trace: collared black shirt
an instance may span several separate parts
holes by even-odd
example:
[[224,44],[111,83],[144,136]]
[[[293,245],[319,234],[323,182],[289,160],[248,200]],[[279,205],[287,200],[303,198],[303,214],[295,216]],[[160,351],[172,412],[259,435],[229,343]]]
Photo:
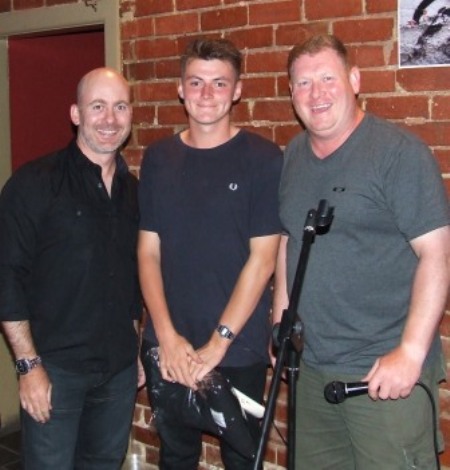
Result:
[[117,164],[110,197],[101,179],[101,169],[82,154],[74,141],[67,148],[29,163],[16,171],[4,187],[0,197],[0,321],[29,320],[36,348],[43,360],[65,369],[79,372],[98,371],[114,374],[136,360],[138,345],[133,320],[141,317],[142,310],[137,271],[136,250],[138,219],[137,196],[137,180],[129,171],[121,156],[117,155]]

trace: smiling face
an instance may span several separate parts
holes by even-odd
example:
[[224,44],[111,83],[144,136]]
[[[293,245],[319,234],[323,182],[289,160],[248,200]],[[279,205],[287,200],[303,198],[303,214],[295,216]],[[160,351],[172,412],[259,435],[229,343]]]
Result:
[[116,151],[124,142],[130,133],[132,113],[130,102],[128,85],[124,78],[116,72],[110,69],[96,69],[85,76],[81,81],[78,92],[78,103],[71,106],[71,118],[73,123],[78,126],[77,143],[81,150],[88,158],[97,163],[104,160],[105,156],[109,158],[115,155]]
[[315,140],[331,140],[336,139],[341,140],[343,136],[348,136],[354,128],[359,109],[356,102],[355,95],[359,92],[360,80],[359,71],[356,67],[348,68],[336,52],[328,47],[312,55],[308,54],[300,55],[292,65],[291,72],[290,86],[293,104],[297,114]]
[[230,110],[234,101],[238,100],[241,95],[241,82],[238,78],[230,62],[217,59],[206,60],[194,58],[187,63],[185,72],[180,82],[178,89],[179,95],[184,101],[185,108],[189,116],[190,126],[212,126],[218,124],[224,124],[228,126]]

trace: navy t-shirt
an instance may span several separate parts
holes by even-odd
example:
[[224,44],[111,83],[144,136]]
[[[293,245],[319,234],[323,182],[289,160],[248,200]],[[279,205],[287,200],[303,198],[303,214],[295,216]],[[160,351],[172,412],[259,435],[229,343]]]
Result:
[[[157,232],[161,242],[161,263],[165,292],[172,320],[177,331],[198,348],[208,341],[230,297],[239,275],[249,256],[251,238],[280,233],[281,228],[278,213],[278,187],[282,164],[281,151],[275,144],[255,134],[242,130],[225,144],[211,149],[198,149],[186,146],[178,135],[157,142],[146,149],[142,165],[139,192],[139,199],[141,215],[140,230]],[[266,289],[254,313],[233,343],[221,364],[225,366],[247,365],[267,359],[267,348],[270,331],[269,313],[271,300],[269,289]],[[157,344],[151,321],[148,321],[144,334],[145,339]]]

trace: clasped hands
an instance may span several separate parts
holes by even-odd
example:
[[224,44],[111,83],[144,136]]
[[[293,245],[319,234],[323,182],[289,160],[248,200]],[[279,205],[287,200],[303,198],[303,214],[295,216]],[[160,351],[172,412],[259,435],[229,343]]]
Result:
[[205,345],[196,350],[193,347],[184,337],[178,335],[169,342],[159,345],[159,359],[161,376],[165,380],[179,383],[194,390],[198,390],[198,383],[212,370],[220,363],[227,350],[226,343],[218,339],[213,336]]

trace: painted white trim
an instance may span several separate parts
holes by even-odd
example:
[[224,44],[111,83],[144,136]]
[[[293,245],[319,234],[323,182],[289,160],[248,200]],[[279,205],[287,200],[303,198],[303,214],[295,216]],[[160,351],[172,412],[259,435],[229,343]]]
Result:
[[120,40],[119,0],[104,0],[97,2],[95,10],[92,6],[87,6],[84,2],[75,4],[46,7],[0,14],[0,189],[11,173],[11,154],[9,108],[8,37],[17,35],[47,33],[55,32],[59,30],[68,30],[103,24],[105,39],[105,65],[121,71]]

